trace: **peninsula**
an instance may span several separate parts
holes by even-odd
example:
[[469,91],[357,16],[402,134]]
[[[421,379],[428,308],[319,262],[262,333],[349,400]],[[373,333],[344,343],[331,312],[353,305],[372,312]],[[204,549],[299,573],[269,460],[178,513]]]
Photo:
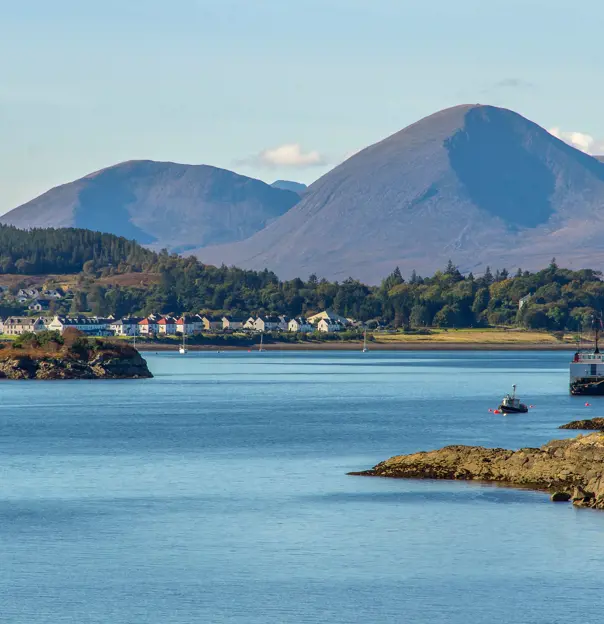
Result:
[[348,473],[352,475],[418,479],[472,480],[549,491],[554,501],[572,501],[574,505],[604,510],[604,434],[598,432],[570,439],[553,440],[539,448],[524,448],[516,451],[497,448],[455,445],[436,450],[392,457],[367,471]]
[[101,338],[90,338],[77,331],[69,331],[61,335],[57,332],[48,331],[37,334],[22,334],[14,342],[0,342],[0,379],[23,380],[31,379],[46,380],[91,379],[135,379],[152,377],[145,360],[136,349],[129,345]]

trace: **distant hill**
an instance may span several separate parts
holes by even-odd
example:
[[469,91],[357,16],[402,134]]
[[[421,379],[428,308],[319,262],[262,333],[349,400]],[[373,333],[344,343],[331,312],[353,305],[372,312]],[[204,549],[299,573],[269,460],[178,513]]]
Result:
[[240,240],[250,236],[286,212],[300,200],[296,192],[272,187],[260,181],[210,166],[148,161],[129,161],[102,170],[70,183],[55,188],[0,217],[0,222],[22,228],[45,227],[75,227],[108,232],[159,248],[166,247],[174,251]]
[[284,180],[277,180],[271,184],[272,187],[295,192],[301,195],[308,189],[307,185],[299,182]]
[[335,280],[352,276],[373,284],[398,265],[407,276],[414,269],[424,275],[444,266],[450,257],[464,271],[482,272],[486,267],[537,268],[547,265],[553,256],[566,265],[601,267],[604,263],[604,163],[565,144],[534,123],[507,109],[478,105],[463,105],[438,112],[359,152],[311,185],[300,203],[270,225],[243,242],[202,249],[197,252],[202,261],[275,270],[283,279],[315,273]]

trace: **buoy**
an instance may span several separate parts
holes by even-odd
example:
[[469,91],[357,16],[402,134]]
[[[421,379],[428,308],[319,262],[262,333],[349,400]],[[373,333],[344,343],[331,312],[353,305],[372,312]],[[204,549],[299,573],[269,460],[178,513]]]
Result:
[[591,405],[590,403],[586,402],[585,405],[587,407]]
[[533,408],[534,408],[534,405],[531,405],[528,407]]
[[488,409],[489,412],[493,412],[493,409],[491,408]]
[[495,414],[499,414],[500,412],[501,411],[496,409],[493,413]]

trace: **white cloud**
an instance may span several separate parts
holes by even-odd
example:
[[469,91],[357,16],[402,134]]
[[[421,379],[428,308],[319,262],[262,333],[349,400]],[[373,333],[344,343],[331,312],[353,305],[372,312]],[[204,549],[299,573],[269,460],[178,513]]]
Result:
[[597,140],[591,135],[582,132],[574,131],[564,131],[557,127],[549,129],[550,134],[562,140],[572,146],[588,154],[595,155],[599,155],[604,153],[604,140]]
[[260,166],[271,168],[305,168],[319,166],[324,166],[328,163],[326,158],[318,150],[304,151],[299,143],[290,143],[267,149],[250,158],[240,161],[241,164]]

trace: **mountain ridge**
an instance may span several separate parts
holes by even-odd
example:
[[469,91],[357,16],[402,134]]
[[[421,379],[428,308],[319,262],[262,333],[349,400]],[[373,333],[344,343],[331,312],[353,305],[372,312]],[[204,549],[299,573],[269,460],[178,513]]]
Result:
[[272,187],[259,180],[209,165],[194,165],[146,160],[130,160],[101,169],[72,182],[58,186],[1,216],[0,222],[23,228],[40,227],[78,227],[107,232],[126,237],[154,247],[166,247],[173,251],[243,239],[262,228],[288,210],[300,200],[295,192]]

